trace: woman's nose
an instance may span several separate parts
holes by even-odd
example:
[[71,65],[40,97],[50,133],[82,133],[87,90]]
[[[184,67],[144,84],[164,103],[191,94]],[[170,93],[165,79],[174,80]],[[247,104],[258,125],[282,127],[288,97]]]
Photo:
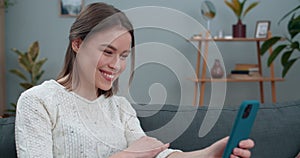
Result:
[[118,71],[119,70],[121,66],[120,61],[120,59],[116,56],[117,57],[113,57],[109,64],[109,67],[115,70],[116,71]]

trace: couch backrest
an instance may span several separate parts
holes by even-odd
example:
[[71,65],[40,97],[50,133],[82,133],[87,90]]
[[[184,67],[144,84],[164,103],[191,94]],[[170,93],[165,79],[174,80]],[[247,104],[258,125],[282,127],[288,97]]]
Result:
[[[229,135],[236,115],[238,110],[238,106],[225,106],[223,109],[219,109],[221,114],[218,120],[210,132],[205,136],[200,138],[198,135],[199,130],[204,117],[208,110],[208,107],[203,107],[197,108],[189,106],[182,107],[178,110],[178,106],[170,105],[166,105],[162,106],[158,105],[148,105],[146,106],[134,105],[141,123],[142,127],[148,135],[153,136],[166,142],[171,142],[171,147],[188,151],[199,149],[206,147],[219,139]],[[255,140],[255,146],[252,150],[252,154],[254,158],[288,158],[295,157],[300,150],[300,101],[295,101],[275,104],[264,104],[260,106],[250,137]],[[178,137],[173,141],[172,131]],[[184,127],[185,124],[189,124],[188,128]],[[171,140],[169,135],[171,135]]]

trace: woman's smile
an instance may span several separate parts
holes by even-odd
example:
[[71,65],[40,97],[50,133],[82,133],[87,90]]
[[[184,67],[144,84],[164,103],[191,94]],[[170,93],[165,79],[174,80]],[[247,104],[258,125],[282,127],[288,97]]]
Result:
[[113,82],[115,79],[116,73],[114,73],[99,69],[101,70],[99,70],[100,72],[102,77],[106,80],[110,82]]

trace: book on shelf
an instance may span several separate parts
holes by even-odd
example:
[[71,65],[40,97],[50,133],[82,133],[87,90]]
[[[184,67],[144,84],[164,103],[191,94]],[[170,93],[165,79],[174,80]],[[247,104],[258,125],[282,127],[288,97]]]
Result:
[[235,74],[230,74],[228,77],[228,78],[233,79],[259,79],[263,77],[259,76],[247,75]]
[[256,69],[252,68],[254,69],[244,70],[231,70],[231,74],[249,74],[257,72],[259,72],[258,69]]
[[237,65],[236,63],[234,70],[253,70],[251,71],[257,70],[258,72],[259,67],[258,69],[258,64],[244,64],[238,63]]
[[248,75],[250,71],[248,70],[231,70],[231,74],[247,74]]
[[228,75],[229,78],[236,79],[252,79],[256,78],[254,79],[263,77],[258,73],[260,72],[251,72],[247,74],[241,74],[235,73],[237,74],[232,73]]
[[228,77],[230,78],[237,79],[248,79],[257,78],[261,78],[261,76],[259,72],[258,64],[242,64],[238,63],[240,64],[236,64],[234,70],[231,70],[231,72]]

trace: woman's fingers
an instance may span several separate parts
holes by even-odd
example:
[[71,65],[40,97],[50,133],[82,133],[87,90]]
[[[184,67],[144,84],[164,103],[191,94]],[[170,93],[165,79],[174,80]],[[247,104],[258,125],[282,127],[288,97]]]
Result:
[[243,158],[250,158],[251,156],[251,152],[249,150],[245,149],[238,148],[234,148],[233,153],[232,151],[233,155],[233,156]]
[[167,149],[168,149],[169,145],[169,142],[168,144],[164,144],[164,145],[159,147],[153,148],[153,152],[158,153],[159,153]]
[[241,157],[243,158],[247,158],[251,157],[251,152],[248,150],[254,147],[254,145],[255,145],[253,140],[249,139],[245,140],[243,140],[239,142],[239,146],[238,148],[234,148],[233,152],[232,150],[232,155],[229,157],[233,158],[237,158]]
[[253,140],[249,139],[245,140],[243,140],[239,142],[239,147],[245,149],[249,149],[253,148],[255,144]]

